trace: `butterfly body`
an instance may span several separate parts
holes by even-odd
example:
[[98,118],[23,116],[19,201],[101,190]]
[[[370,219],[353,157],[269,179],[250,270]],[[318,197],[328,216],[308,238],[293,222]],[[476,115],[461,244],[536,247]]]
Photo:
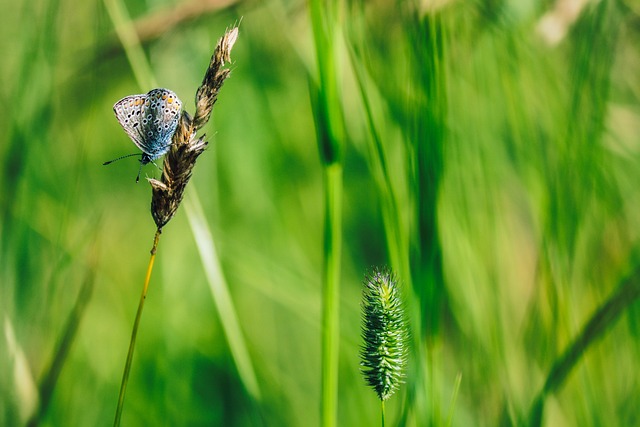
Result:
[[167,89],[158,88],[144,94],[127,96],[116,103],[113,107],[117,120],[134,143],[142,152],[140,160],[141,166],[149,163],[167,153],[171,145],[172,137],[176,130],[179,121],[182,104],[175,93]]

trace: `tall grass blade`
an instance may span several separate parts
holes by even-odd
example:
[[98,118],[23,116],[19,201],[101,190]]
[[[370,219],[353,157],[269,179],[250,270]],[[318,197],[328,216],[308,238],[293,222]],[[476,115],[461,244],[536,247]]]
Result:
[[338,371],[340,334],[339,317],[340,274],[342,238],[342,195],[343,187],[342,166],[338,164],[333,164],[324,168],[324,185],[325,219],[323,279],[322,332],[322,426],[336,426],[338,388]]
[[3,346],[6,350],[9,361],[9,369],[4,373],[9,379],[10,387],[10,393],[15,396],[17,405],[16,413],[10,408],[6,408],[7,413],[1,414],[7,421],[12,422],[19,421],[20,424],[24,423],[37,408],[39,403],[38,400],[39,396],[35,378],[24,350],[18,341],[15,335],[15,328],[11,320],[6,316],[3,323],[4,341],[5,342]]
[[222,269],[212,235],[206,221],[202,207],[197,194],[192,187],[185,199],[185,204],[187,215],[206,275],[215,306],[217,310],[234,360],[240,377],[248,391],[254,399],[260,400],[261,396],[260,390],[251,360],[251,357],[247,348],[234,305]]
[[442,252],[440,246],[438,226],[438,200],[443,168],[443,149],[446,139],[446,128],[448,108],[447,93],[447,70],[445,66],[446,46],[445,33],[446,27],[437,13],[418,16],[417,10],[408,34],[410,45],[414,47],[411,64],[415,77],[416,102],[408,109],[406,141],[413,170],[410,170],[411,193],[415,206],[415,230],[411,256],[412,280],[422,308],[422,336],[434,336],[438,334],[445,298],[445,291],[442,273]]
[[452,395],[449,411],[446,421],[445,426],[447,427],[451,427],[452,425],[455,412],[455,407],[458,396],[459,391],[462,378],[462,374],[460,372],[456,377],[454,385],[454,389]]
[[340,339],[339,316],[340,275],[342,243],[342,194],[343,190],[342,171],[343,133],[342,110],[338,93],[339,85],[339,69],[337,62],[338,19],[341,3],[335,0],[312,0],[310,4],[311,19],[315,46],[318,71],[318,86],[311,84],[311,94],[314,111],[318,146],[323,168],[324,198],[324,257],[322,273],[323,286],[322,317],[321,388],[321,425],[325,427],[335,426],[337,422],[339,345]]
[[89,302],[94,289],[97,270],[98,250],[97,241],[94,237],[94,247],[91,249],[87,272],[74,306],[70,313],[64,328],[62,336],[49,366],[45,371],[42,379],[39,384],[39,403],[38,408],[26,425],[32,427],[39,425],[50,404],[54,389],[56,385],[64,364],[66,361],[75,338],[83,316]]
[[384,119],[375,116],[371,102],[372,92],[379,96],[372,83],[367,71],[366,40],[359,40],[358,33],[366,33],[364,29],[355,26],[355,22],[362,19],[364,12],[361,8],[352,12],[348,21],[348,48],[350,64],[354,72],[365,115],[369,137],[366,142],[372,172],[380,194],[380,201],[388,253],[391,264],[396,270],[400,272],[400,276],[410,278],[410,272],[408,250],[409,245],[401,223],[402,219],[399,211],[396,192],[392,182],[392,175],[388,165],[386,150],[377,122]]
[[545,381],[544,385],[534,401],[529,417],[529,426],[534,427],[542,426],[544,406],[547,396],[560,390],[571,372],[580,361],[588,349],[608,331],[626,311],[629,307],[640,299],[640,269],[636,269],[630,276],[623,281],[618,289],[602,304],[585,325],[580,333],[554,363]]
[[120,0],[104,0],[104,3],[115,30],[122,45],[126,56],[130,64],[138,85],[142,88],[154,88],[158,86],[155,78],[144,52],[132,21],[129,16],[125,4]]

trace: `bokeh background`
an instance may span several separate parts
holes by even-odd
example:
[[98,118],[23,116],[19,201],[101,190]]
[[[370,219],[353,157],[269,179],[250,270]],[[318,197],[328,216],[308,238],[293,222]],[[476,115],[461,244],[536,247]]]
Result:
[[[102,162],[137,150],[116,122],[111,106],[123,96],[150,91],[153,83],[176,92],[189,112],[218,37],[241,19],[240,34],[232,53],[231,75],[224,85],[206,130],[211,146],[198,160],[184,205],[164,229],[141,324],[122,420],[124,426],[320,426],[320,353],[323,240],[323,181],[310,90],[316,80],[316,57],[307,2],[295,0],[240,1],[150,0],[36,0],[0,2],[0,95],[3,106],[0,123],[0,425],[97,426],[112,424],[132,325],[155,229],[149,210],[151,191],[145,180],[135,185],[138,163],[132,157],[104,167]],[[398,271],[410,306],[412,348],[406,384],[387,403],[387,424],[477,426],[524,425],[550,371],[592,317],[620,287],[635,280],[640,222],[640,4],[637,0],[557,0],[393,1],[339,2],[338,78],[344,123],[343,251],[340,296],[340,368],[338,422],[342,427],[379,425],[379,403],[359,372],[361,282],[368,268],[386,264]],[[640,353],[640,308],[635,291],[588,341],[565,381],[546,396],[543,425],[628,426],[640,424],[638,357]],[[135,35],[125,50],[116,30]],[[149,164],[142,176],[159,177],[159,171]]]

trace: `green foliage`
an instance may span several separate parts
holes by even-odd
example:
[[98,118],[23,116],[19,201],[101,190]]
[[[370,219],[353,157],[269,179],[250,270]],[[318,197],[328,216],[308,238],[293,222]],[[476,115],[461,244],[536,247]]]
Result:
[[[638,11],[631,0],[586,1],[573,17],[545,1],[414,2],[356,1],[337,4],[334,91],[343,113],[322,111],[331,128],[316,129],[308,79],[318,70],[308,8],[304,2],[250,2],[204,13],[175,25],[156,16],[179,17],[186,1],[124,1],[132,23],[151,22],[138,50],[150,68],[134,70],[118,40],[108,8],[101,2],[35,0],[0,2],[0,16],[9,17],[0,29],[0,94],[4,112],[0,118],[0,425],[24,425],[40,402],[48,404],[40,425],[101,425],[113,417],[130,331],[155,227],[149,215],[150,189],[144,179],[135,185],[136,161],[123,160],[105,168],[101,163],[135,149],[113,117],[112,104],[126,95],[148,92],[135,78],[173,90],[193,114],[192,99],[219,35],[242,16],[230,74],[206,128],[211,147],[200,157],[184,201],[202,206],[197,218],[180,209],[163,234],[141,324],[122,425],[316,426],[320,424],[323,244],[325,228],[325,166],[340,160],[342,246],[337,307],[340,313],[337,418],[339,426],[378,425],[380,403],[363,386],[359,369],[361,272],[371,265],[389,265],[403,281],[412,334],[406,383],[385,403],[388,421],[403,426],[445,425],[446,418],[455,426],[541,425],[639,425],[640,414],[632,396],[640,396],[640,382],[634,373],[639,352],[640,310],[635,292],[617,299],[640,264],[634,254],[640,240],[640,145],[640,67]],[[261,398],[247,388],[235,353],[253,367]],[[220,276],[224,276],[235,311],[213,297]],[[227,339],[225,324],[235,324],[246,341],[245,351]],[[339,151],[329,143],[319,159],[316,135],[341,137]],[[203,256],[198,247],[215,248],[221,259]],[[192,222],[211,232],[193,237]],[[142,176],[159,177],[156,168],[144,167]]]

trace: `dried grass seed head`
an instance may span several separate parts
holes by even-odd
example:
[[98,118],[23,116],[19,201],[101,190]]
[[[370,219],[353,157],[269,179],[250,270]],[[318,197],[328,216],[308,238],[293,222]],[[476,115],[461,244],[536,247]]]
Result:
[[222,69],[226,61],[230,61],[230,52],[238,36],[238,27],[230,30],[219,40],[202,82],[196,93],[196,112],[193,118],[184,110],[177,128],[173,136],[171,147],[165,158],[161,180],[149,179],[152,189],[151,214],[159,230],[171,220],[182,200],[186,186],[192,174],[193,168],[198,157],[205,149],[208,143],[203,136],[199,138],[195,135],[209,120],[220,89],[231,71],[227,69]]

